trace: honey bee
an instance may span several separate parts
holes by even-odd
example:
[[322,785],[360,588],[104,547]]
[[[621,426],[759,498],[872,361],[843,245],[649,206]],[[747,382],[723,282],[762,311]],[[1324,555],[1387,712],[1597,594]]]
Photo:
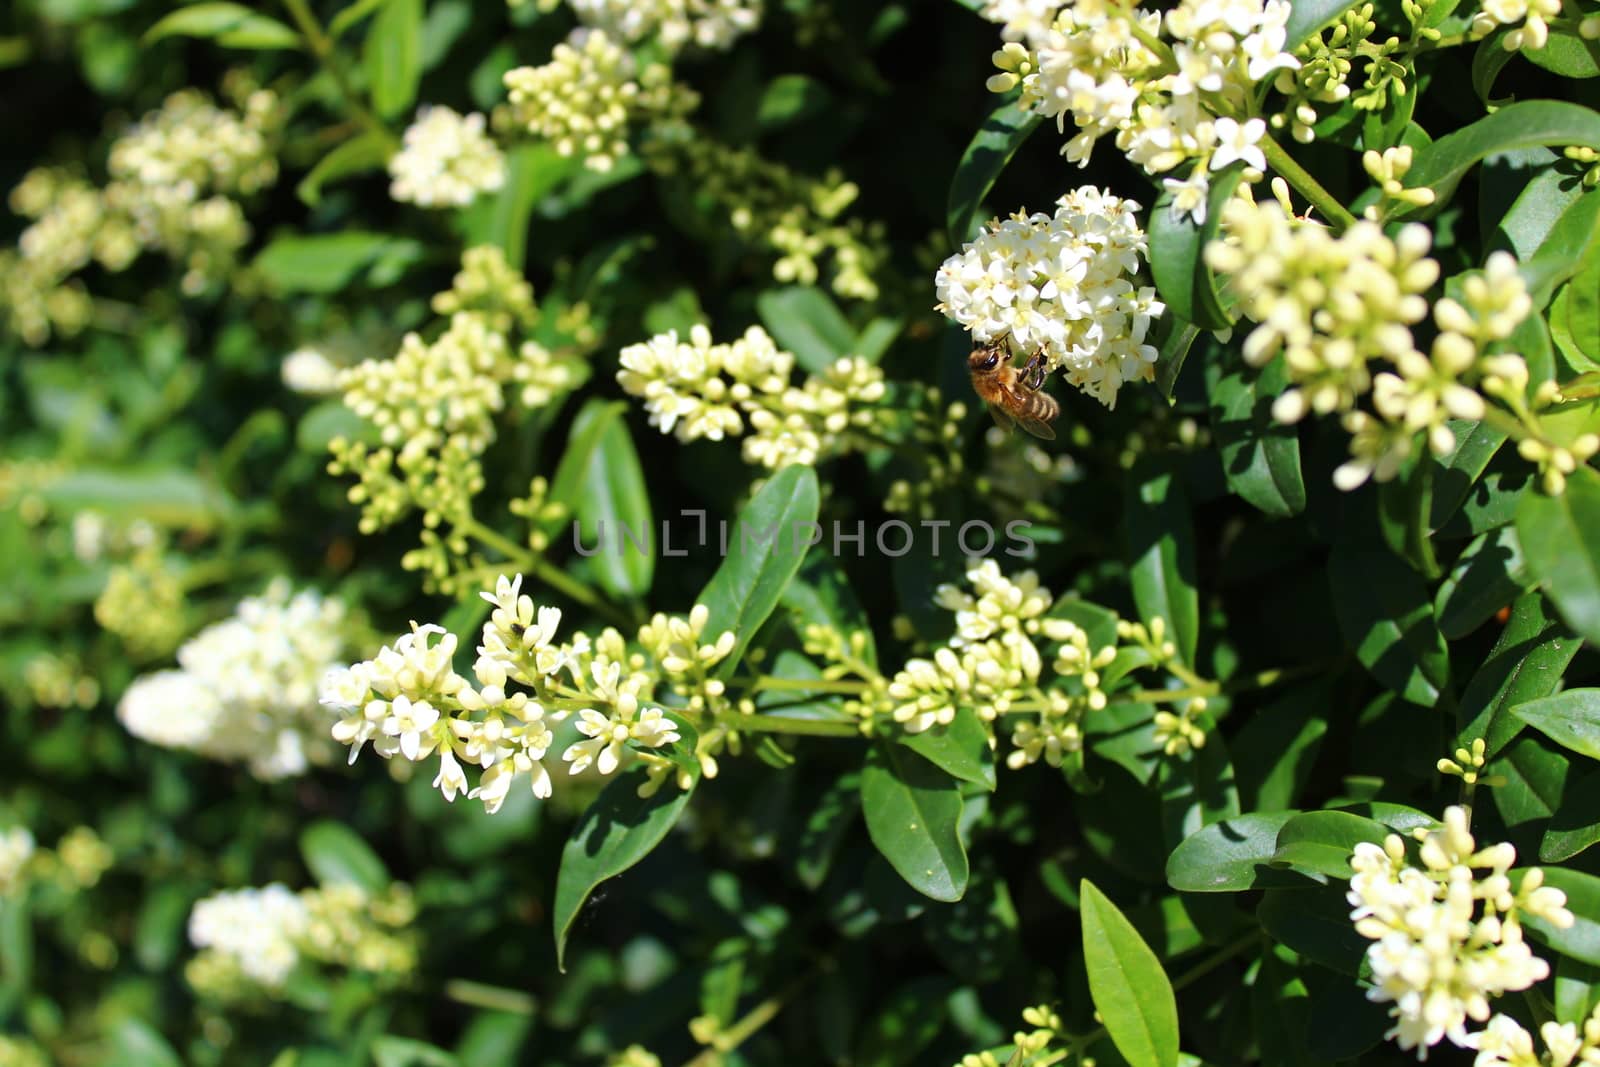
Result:
[[1045,440],[1053,440],[1056,433],[1048,423],[1059,415],[1059,404],[1053,397],[1041,390],[1046,372],[1042,350],[1036,353],[1021,370],[1013,365],[1007,344],[1004,340],[981,345],[973,350],[968,360],[973,389],[986,404],[997,425],[1006,430],[1019,426],[1028,433]]

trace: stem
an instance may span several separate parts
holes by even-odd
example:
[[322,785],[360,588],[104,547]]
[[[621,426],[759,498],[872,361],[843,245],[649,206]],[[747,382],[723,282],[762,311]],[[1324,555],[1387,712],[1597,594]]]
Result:
[[740,732],[760,732],[846,738],[861,738],[861,732],[857,724],[849,721],[793,718],[773,715],[756,714],[736,716],[728,720],[728,726]]
[[446,998],[465,1005],[518,1015],[533,1016],[536,1006],[535,998],[524,992],[462,979],[453,979],[445,983],[443,992]]
[[858,695],[866,691],[868,685],[864,682],[838,680],[791,678],[762,675],[755,679],[750,685],[751,692],[766,690],[789,690],[836,693]]
[[319,64],[332,79],[347,109],[368,131],[382,140],[388,154],[398,149],[398,142],[385,125],[367,109],[353,89],[337,56],[336,46],[315,16],[306,0],[283,0],[284,5]]
[[721,1063],[724,1054],[734,1051],[775,1017],[795,994],[816,975],[814,971],[798,978],[785,989],[764,1001],[715,1037],[713,1042],[687,1063],[684,1067],[714,1067]]
[[469,516],[457,522],[457,529],[506,557],[507,563],[556,590],[571,600],[592,610],[625,629],[633,626],[634,622],[620,609],[603,598],[588,586],[578,581],[540,557],[472,517]]
[[1269,167],[1281,176],[1327,218],[1337,232],[1341,232],[1358,220],[1307,171],[1286,152],[1269,134],[1262,138],[1260,144]]

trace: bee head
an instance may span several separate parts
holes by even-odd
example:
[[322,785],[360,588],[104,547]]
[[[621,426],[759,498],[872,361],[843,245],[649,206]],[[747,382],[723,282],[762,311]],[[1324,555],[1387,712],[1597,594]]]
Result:
[[1001,344],[986,344],[974,349],[969,356],[969,368],[976,371],[993,371],[1003,357],[1004,349]]

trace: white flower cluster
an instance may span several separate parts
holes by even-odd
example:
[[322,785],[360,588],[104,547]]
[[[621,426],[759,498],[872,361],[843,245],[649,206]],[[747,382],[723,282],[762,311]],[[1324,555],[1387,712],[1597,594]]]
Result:
[[652,62],[639,71],[631,55],[602,30],[578,29],[567,42],[555,45],[550,62],[540,67],[519,67],[505,73],[504,82],[509,92],[507,109],[497,121],[550,142],[561,156],[579,156],[590,170],[605,172],[630,151],[627,139],[631,122],[685,115],[697,102],[693,92],[672,83],[670,67]]
[[1173,212],[1203,218],[1211,173],[1239,160],[1260,172],[1267,166],[1259,143],[1266,133],[1265,121],[1253,115],[1256,84],[1279,71],[1297,70],[1300,62],[1285,51],[1289,0],[1184,0],[1167,13],[1134,9],[1106,0],[1082,0],[1064,8],[1046,34],[1034,33],[1032,50],[1014,41],[995,55],[1002,72],[989,81],[997,92],[1022,84],[1021,105],[1056,120],[1063,133],[1069,115],[1079,130],[1062,150],[1070,160],[1086,165],[1095,142],[1109,133],[1128,158],[1152,174],[1163,174],[1192,162],[1188,178],[1164,180],[1174,195]]
[[1061,197],[1053,215],[1038,213],[991,222],[977,238],[943,263],[936,275],[937,308],[967,328],[978,343],[1007,340],[1015,352],[1043,352],[1050,370],[1061,369],[1069,382],[1111,407],[1123,381],[1153,380],[1157,349],[1146,341],[1152,321],[1166,310],[1153,288],[1134,283],[1148,244],[1136,217],[1139,204],[1091,187],[1083,187]]
[[221,892],[197,902],[190,914],[188,929],[190,940],[196,948],[209,949],[231,960],[246,977],[269,988],[281,986],[300,958],[296,943],[309,925],[309,911],[300,897],[281,884],[275,883],[264,887]]
[[987,0],[980,13],[987,21],[1002,24],[1001,35],[1005,41],[1025,41],[1030,48],[1038,48],[1045,44],[1062,6],[1061,0]]
[[1451,806],[1439,830],[1417,830],[1420,866],[1411,865],[1401,837],[1390,834],[1382,847],[1367,842],[1355,846],[1348,897],[1356,930],[1374,943],[1366,951],[1373,982],[1368,999],[1393,1004],[1390,1013],[1397,1023],[1387,1036],[1424,1057],[1428,1048],[1447,1038],[1458,1047],[1474,1047],[1478,1037],[1465,1029],[1469,1019],[1482,1023],[1490,1018],[1490,1000],[1505,992],[1523,990],[1548,976],[1550,967],[1525,944],[1520,918],[1524,912],[1565,928],[1574,921],[1562,891],[1544,885],[1541,870],[1526,871],[1515,893],[1508,873],[1517,856],[1510,843],[1478,848],[1468,828],[1466,809]]
[[405,130],[402,149],[391,158],[387,167],[392,178],[391,195],[396,201],[414,203],[422,207],[466,207],[481,193],[499,190],[505,181],[505,157],[485,132],[486,118],[477,112],[464,116],[445,106],[431,106],[420,109],[416,121]]
[[280,994],[292,972],[303,964],[332,964],[380,976],[403,976],[416,968],[415,936],[407,929],[415,918],[415,902],[408,887],[395,883],[376,896],[357,886],[343,883],[294,892],[278,882],[262,887],[219,892],[194,904],[187,927],[192,944],[201,951],[187,964],[186,975],[196,991],[209,998],[235,999],[262,992]]
[[285,386],[296,393],[313,396],[327,395],[338,391],[340,368],[323,350],[312,346],[302,346],[285,356],[280,366],[280,375]]
[[1577,1024],[1547,1021],[1539,1028],[1539,1036],[1547,1051],[1543,1059],[1535,1050],[1533,1036],[1514,1019],[1504,1014],[1496,1014],[1484,1029],[1469,1035],[1469,1046],[1478,1050],[1473,1067],[1565,1067],[1580,1063],[1587,1067],[1600,1063],[1600,1006],[1583,1021],[1581,1032]]
[[726,50],[741,36],[759,27],[763,12],[764,0],[568,0],[569,5],[582,22],[630,43],[655,35],[668,50],[675,51],[689,45],[707,49]]
[[884,399],[886,387],[882,370],[862,359],[844,357],[796,387],[790,381],[796,358],[780,348],[762,328],[754,326],[732,343],[713,344],[708,328],[697,324],[684,343],[673,330],[621,350],[618,380],[627,394],[644,399],[651,424],[685,442],[743,435],[744,458],[773,470],[792,463],[811,464],[843,450],[850,430],[868,428],[879,416],[870,406]]
[[[543,760],[555,739],[550,727],[577,712],[576,728],[585,738],[569,746],[562,755],[573,775],[594,766],[604,775],[616,771],[627,742],[655,749],[679,740],[677,728],[659,707],[644,706],[648,677],[632,669],[620,635],[609,630],[594,644],[580,632],[565,646],[554,641],[562,612],[550,607],[537,608],[521,591],[522,576],[500,578],[494,592],[480,594],[495,607],[483,630],[471,682],[452,668],[458,638],[435,625],[416,626],[372,659],[330,673],[324,683],[322,701],[341,714],[332,736],[351,747],[351,762],[369,740],[381,757],[422,761],[437,753],[441,764],[434,783],[449,801],[464,790],[493,813],[501,807],[516,776],[527,775],[535,796],[551,796],[552,780]],[[462,763],[483,768],[477,786],[469,786]]]
[[324,673],[342,660],[347,642],[346,608],[341,601],[307,591],[291,594],[288,584],[279,580],[261,596],[242,600],[234,617],[205,629],[178,649],[179,670],[162,671],[139,678],[123,694],[117,714],[131,734],[157,745],[191,750],[224,762],[245,762],[257,777],[268,780],[303,774],[311,763],[327,762],[333,748],[327,741],[327,715],[318,705],[318,685]]
[[21,885],[24,868],[35,853],[35,839],[27,828],[18,826],[0,832],[0,897],[11,894]]
[[[936,603],[955,614],[956,635],[930,659],[913,659],[888,682],[887,695],[891,716],[913,734],[952,723],[958,706],[972,706],[987,724],[1028,704],[1037,714],[1017,717],[1006,765],[1015,769],[1040,761],[1059,767],[1066,755],[1082,747],[1082,713],[1106,704],[1096,671],[1115,655],[1115,647],[1091,652],[1084,630],[1067,619],[1049,617],[1055,600],[1031,570],[1009,577],[1001,572],[995,560],[976,561],[965,574],[969,588],[941,584],[936,593]],[[1073,689],[1040,683],[1045,663],[1036,641],[1059,644],[1053,668],[1059,674],[1082,682]]]

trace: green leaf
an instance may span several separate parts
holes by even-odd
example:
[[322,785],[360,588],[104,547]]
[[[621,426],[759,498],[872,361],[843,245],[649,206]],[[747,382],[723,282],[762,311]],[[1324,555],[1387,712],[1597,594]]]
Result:
[[1388,833],[1388,828],[1378,822],[1343,811],[1316,811],[1296,816],[1284,825],[1279,833],[1273,862],[1278,865],[1290,865],[1302,870],[1323,874],[1331,878],[1347,880],[1352,872],[1350,861],[1356,845],[1363,842],[1382,844]]
[[1198,593],[1195,586],[1196,566],[1193,524],[1188,499],[1175,472],[1148,463],[1135,468],[1126,491],[1126,527],[1134,598],[1142,619],[1148,623],[1158,616],[1165,620],[1168,635],[1176,644],[1178,658],[1183,664],[1194,665],[1199,633]]
[[1580,1028],[1600,1003],[1600,968],[1565,957],[1556,960],[1554,979],[1554,1004],[1557,1023],[1573,1023]]
[[1235,493],[1266,514],[1282,517],[1298,514],[1305,509],[1306,496],[1301,467],[1297,428],[1279,423],[1271,417],[1272,402],[1289,386],[1285,360],[1276,357],[1258,372],[1236,363],[1224,368],[1223,360],[1208,360],[1206,367],[1211,422],[1226,479]]
[[284,293],[304,292],[331,293],[344,289],[352,283],[358,273],[383,256],[417,243],[406,239],[396,239],[377,233],[348,231],[339,233],[318,235],[290,235],[276,238],[257,255],[252,265],[275,290]]
[[1257,918],[1269,936],[1299,954],[1345,975],[1356,976],[1370,942],[1356,931],[1349,917],[1349,906],[1345,899],[1345,884],[1315,889],[1267,889],[1256,911]]
[[796,286],[761,292],[756,299],[757,310],[765,327],[781,348],[793,353],[799,366],[814,373],[822,372],[838,360],[852,354],[856,337],[854,330],[840,309],[822,289]]
[[1537,49],[1522,49],[1522,55],[1536,65],[1565,78],[1582,79],[1600,76],[1600,64],[1597,60],[1595,44],[1567,29],[1551,28],[1544,47]]
[[815,470],[806,466],[789,466],[770,478],[744,509],[729,531],[726,557],[695,602],[707,605],[709,616],[705,632],[714,636],[730,630],[737,636],[734,649],[717,668],[722,677],[734,670],[756,632],[771,614],[805,555],[810,525],[815,525],[819,507],[819,491]]
[[1480,482],[1483,472],[1506,440],[1505,435],[1481,422],[1450,420],[1447,424],[1455,439],[1455,446],[1450,455],[1435,461],[1440,467],[1434,474],[1429,519],[1430,532],[1438,533],[1461,509]]
[[1173,194],[1169,190],[1159,197],[1149,216],[1149,262],[1156,285],[1170,312],[1187,322],[1206,329],[1219,330],[1231,327],[1233,320],[1225,308],[1214,275],[1203,259],[1204,248],[1217,234],[1223,208],[1236,189],[1244,165],[1237,163],[1210,177],[1210,190],[1205,223],[1197,225],[1190,214],[1175,220],[1170,207]]
[[949,726],[935,726],[920,733],[898,735],[893,740],[915,752],[958,779],[981,785],[992,792],[996,787],[995,756],[989,744],[989,734],[974,710],[964,706],[958,710]]
[[[1567,897],[1567,907],[1576,919],[1570,928],[1558,928],[1543,918],[1522,912],[1522,923],[1535,940],[1557,954],[1594,966],[1600,966],[1600,877],[1564,868],[1544,868],[1544,884],[1563,891]],[[1513,885],[1520,885],[1519,871],[1512,871]]]
[[1518,704],[1511,709],[1513,714],[1565,748],[1600,761],[1600,688],[1569,689],[1553,696]]
[[1088,878],[1080,882],[1082,940],[1090,993],[1097,1011],[1114,1045],[1132,1067],[1177,1067],[1179,1047],[1178,1017],[1174,991],[1161,963],[1121,911]]
[[664,838],[688,805],[693,789],[680,790],[670,779],[650,797],[640,798],[637,790],[646,780],[644,772],[629,771],[612,779],[581,817],[563,850],[552,904],[552,916],[558,967],[565,974],[565,953],[572,928],[586,900],[601,883],[633,867],[648,855]]
[[1582,642],[1551,614],[1543,596],[1536,592],[1523,595],[1513,604],[1510,618],[1489,655],[1467,685],[1458,708],[1456,746],[1469,745],[1476,737],[1485,739],[1487,755],[1492,758],[1521,730],[1524,722],[1510,711],[1514,707],[1553,693],[1568,663],[1575,655]]
[[110,1053],[97,1061],[105,1067],[183,1067],[183,1061],[160,1033],[143,1020],[129,1016],[116,1023],[110,1033]]
[[1317,1062],[1308,1049],[1310,995],[1296,968],[1280,957],[1281,950],[1269,945],[1264,947],[1258,972],[1251,989],[1252,1020],[1261,1049],[1262,1062],[1282,1067],[1313,1067]]
[[308,206],[315,207],[320,203],[322,187],[330,183],[354,175],[382,169],[387,162],[389,147],[385,139],[375,133],[365,133],[345,141],[324,155],[296,187],[296,195]]
[[506,181],[498,194],[491,198],[480,198],[471,208],[458,213],[467,245],[494,244],[505,252],[508,263],[520,270],[524,266],[531,219],[535,208],[583,167],[575,157],[562,157],[549,144],[537,142],[514,146],[507,151]]
[[335,42],[347,31],[388,2],[388,0],[356,0],[337,13],[328,23],[328,36]]
[[1336,544],[1329,562],[1329,576],[1336,615],[1346,643],[1375,678],[1412,703],[1430,707],[1440,698],[1449,680],[1448,651],[1436,625],[1425,586],[1417,575],[1394,555],[1382,549]]
[[1249,811],[1278,811],[1293,806],[1298,792],[1306,786],[1329,724],[1324,717],[1307,713],[1307,709],[1326,706],[1331,697],[1326,683],[1320,681],[1289,689],[1251,716],[1230,742],[1243,809]]
[[1502,105],[1508,101],[1494,101],[1491,95],[1498,76],[1516,54],[1504,48],[1503,42],[1510,28],[1500,28],[1478,44],[1473,56],[1470,73],[1470,81],[1479,100],[1492,108]]
[[828,104],[830,95],[825,86],[814,78],[801,74],[784,74],[777,77],[767,84],[758,103],[756,113],[757,122],[763,130],[775,129],[820,111]]
[[[581,526],[592,570],[601,587],[621,598],[637,597],[650,590],[657,550],[652,510],[640,463],[626,422],[619,417],[624,405],[592,397],[573,421],[572,436],[587,447],[585,461],[569,466],[564,455],[557,477],[558,486],[574,485],[571,502],[576,520]],[[599,426],[593,433],[586,433],[592,423]]]
[[1268,866],[1277,848],[1277,836],[1282,827],[1298,814],[1293,811],[1245,814],[1210,824],[1183,840],[1170,854],[1166,867],[1167,882],[1172,888],[1184,892],[1236,892],[1249,889],[1261,882],[1271,885],[1277,873]]
[[342,823],[324,819],[311,824],[300,834],[299,847],[306,866],[323,886],[347,884],[357,886],[375,895],[389,887],[391,878],[383,862],[359,835]]
[[238,503],[221,488],[205,481],[195,472],[172,469],[117,469],[80,467],[46,483],[37,492],[39,498],[60,514],[91,510],[123,520],[142,519],[161,526],[202,532],[216,529],[230,520],[238,510]]
[[182,36],[213,39],[225,47],[249,50],[297,49],[301,47],[301,39],[295,31],[280,21],[253,11],[245,5],[219,2],[194,4],[182,7],[157,21],[144,35],[143,42],[147,45],[172,36]]
[[1530,570],[1572,628],[1591,642],[1600,642],[1600,473],[1585,465],[1568,476],[1565,493],[1557,497],[1534,491],[1525,495],[1516,514],[1516,528]]
[[1557,165],[1561,157],[1553,150],[1541,148],[1528,151],[1536,160],[1530,164],[1538,168],[1535,174],[1527,181],[1495,228],[1491,237],[1489,250],[1503,249],[1511,251],[1521,261],[1532,257],[1547,238],[1562,215],[1585,191],[1581,183]]
[[944,1027],[948,998],[958,984],[948,976],[930,975],[913,979],[898,988],[877,1006],[870,1019],[865,1022],[853,1056],[849,1062],[860,1067],[900,1067],[919,1062],[919,1056]]
[[852,771],[835,779],[822,790],[816,804],[801,826],[797,843],[792,854],[797,877],[805,888],[814,892],[821,887],[832,867],[839,845],[860,814],[860,777]]
[[[1556,286],[1577,274],[1596,250],[1600,237],[1600,192],[1590,190],[1567,204],[1532,256],[1526,257],[1519,265],[1519,271],[1533,297],[1535,310],[1544,309]],[[1507,341],[1529,361],[1530,370],[1537,375],[1538,367],[1534,353],[1529,351],[1530,343],[1545,340],[1544,318],[1534,315],[1524,320]],[[1535,376],[1533,384],[1543,379]]]
[[424,14],[423,0],[386,0],[368,31],[364,49],[364,61],[373,107],[381,118],[394,119],[409,110],[416,101],[422,70],[422,33]]
[[1457,640],[1473,632],[1522,593],[1529,583],[1519,543],[1513,526],[1504,526],[1480,535],[1463,552],[1440,587],[1435,598],[1435,609],[1441,633],[1448,640]]
[[1517,149],[1541,146],[1589,145],[1600,143],[1600,113],[1576,104],[1550,100],[1537,100],[1512,103],[1483,118],[1445,136],[1418,151],[1403,183],[1410,188],[1432,187],[1437,195],[1433,211],[1442,206],[1466,172],[1489,155]]
[[1554,863],[1566,861],[1600,842],[1600,771],[1596,771],[1565,791],[1561,806],[1552,816],[1541,839],[1538,855],[1541,861]]
[[912,888],[934,900],[957,901],[965,894],[969,873],[968,859],[958,831],[963,805],[960,791],[954,780],[926,760],[896,745],[881,743],[870,747],[861,780],[861,798],[869,835],[876,848]]
[[1042,118],[1035,110],[1024,111],[1018,106],[1016,94],[1006,96],[984,122],[964,152],[952,178],[947,201],[947,233],[952,246],[958,248],[975,237],[982,211],[982,201],[1017,150],[1039,124]]
[[1157,352],[1155,376],[1155,384],[1163,398],[1172,403],[1177,380],[1192,347],[1203,331],[1170,311],[1163,315],[1156,327],[1156,340]]
[[459,1062],[454,1055],[433,1045],[414,1039],[389,1035],[381,1035],[372,1041],[372,1056],[375,1067],[458,1067]]
[[1498,759],[1488,764],[1488,774],[1502,776],[1506,782],[1490,791],[1492,798],[1503,822],[1510,827],[1550,820],[1561,808],[1572,763],[1565,755],[1537,737],[1524,735],[1510,743]]
[[1433,478],[1437,466],[1425,455],[1407,466],[1400,476],[1377,485],[1379,529],[1386,544],[1418,573],[1431,580],[1437,578],[1441,573],[1427,524],[1431,514]]
[[1356,6],[1359,0],[1292,0],[1289,18],[1286,26],[1287,38],[1284,46],[1286,51],[1291,51],[1337,20],[1348,10]]
[[[1564,334],[1569,344],[1578,351],[1567,358],[1580,370],[1600,370],[1600,242],[1590,246],[1577,271],[1563,291],[1565,295]],[[1564,383],[1563,392],[1570,398],[1577,398],[1569,383]],[[1555,308],[1552,307],[1552,331],[1555,327]]]

